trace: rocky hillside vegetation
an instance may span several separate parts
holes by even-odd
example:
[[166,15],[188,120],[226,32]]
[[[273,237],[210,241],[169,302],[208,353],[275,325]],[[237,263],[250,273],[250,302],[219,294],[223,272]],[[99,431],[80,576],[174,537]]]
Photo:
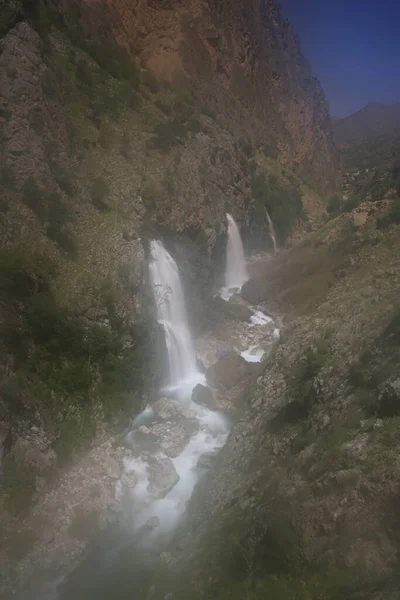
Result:
[[162,560],[159,591],[150,598],[163,598],[168,590],[174,599],[183,599],[189,586],[193,598],[240,599],[278,598],[285,600],[394,600],[399,597],[398,562],[400,544],[398,504],[400,388],[399,376],[400,272],[399,225],[392,223],[383,230],[380,223],[388,221],[391,208],[384,204],[366,203],[355,212],[337,217],[294,249],[261,266],[251,285],[252,293],[286,316],[283,332],[247,400],[247,406],[206,480],[200,485],[192,501],[187,522]]
[[[146,276],[149,238],[161,237],[179,263],[187,289],[192,327],[199,331],[211,316],[208,303],[225,240],[225,212],[230,211],[241,225],[249,251],[268,247],[267,212],[272,217],[281,246],[297,232],[315,229],[326,209],[326,199],[338,193],[338,171],[329,115],[324,95],[300,49],[296,36],[274,1],[245,3],[213,2],[108,2],[14,0],[0,5],[0,466],[0,521],[16,526],[53,486],[68,464],[86,450],[125,428],[161,380],[157,348],[162,347],[149,297]],[[0,552],[22,556],[29,536],[14,530],[1,544]]]
[[398,157],[400,148],[400,104],[389,105],[370,103],[359,111],[345,118],[334,120],[334,135],[336,145],[340,153],[344,166],[348,169],[356,170],[380,167],[391,163],[394,157]]
[[[94,438],[96,422],[119,424],[141,406],[145,372],[153,364],[143,272],[148,237],[164,234],[176,247],[189,282],[201,282],[193,306],[212,283],[212,262],[224,230],[224,214],[229,209],[252,233],[252,245],[265,245],[266,207],[270,213],[282,243],[300,220],[318,218],[326,193],[336,190],[336,161],[326,104],[322,93],[300,53],[295,36],[272,1],[261,10],[210,4],[172,7],[167,3],[136,5],[109,2],[96,9],[87,2],[30,2],[26,0],[1,6],[0,102],[1,128],[0,176],[1,368],[0,400],[3,456],[32,425],[46,431],[44,446],[61,461]],[[2,484],[5,497],[20,495],[24,501],[35,494],[35,472],[25,484],[10,453],[10,485]]]

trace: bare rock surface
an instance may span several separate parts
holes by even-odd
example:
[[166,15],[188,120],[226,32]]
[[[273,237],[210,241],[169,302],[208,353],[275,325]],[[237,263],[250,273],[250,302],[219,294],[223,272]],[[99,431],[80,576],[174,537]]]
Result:
[[167,457],[149,455],[146,458],[149,466],[148,470],[149,478],[148,492],[155,498],[163,499],[176,484],[179,480],[179,477],[171,460]]

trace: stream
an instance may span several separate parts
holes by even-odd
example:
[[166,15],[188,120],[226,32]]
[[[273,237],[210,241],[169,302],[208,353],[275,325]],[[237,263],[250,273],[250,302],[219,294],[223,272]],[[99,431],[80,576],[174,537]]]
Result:
[[[151,597],[152,567],[172,537],[175,529],[183,517],[195,487],[216,459],[229,434],[232,418],[224,409],[224,402],[215,400],[222,394],[208,386],[208,373],[225,353],[235,351],[242,368],[260,363],[265,359],[279,333],[272,319],[258,307],[245,306],[250,315],[247,322],[231,321],[222,341],[217,339],[212,331],[193,341],[189,328],[182,283],[178,265],[159,240],[151,242],[150,281],[157,310],[157,320],[163,329],[168,357],[168,371],[158,399],[146,408],[134,419],[131,430],[126,434],[119,467],[120,474],[115,483],[115,501],[123,510],[123,525],[118,527],[108,526],[97,532],[83,561],[61,582],[56,579],[45,589],[41,588],[40,597],[66,600],[114,598],[119,600],[136,598],[146,600]],[[249,277],[239,230],[232,217],[228,215],[228,240],[225,285],[218,293],[225,303],[239,302],[240,289]],[[199,358],[204,365],[203,373],[199,368]]]

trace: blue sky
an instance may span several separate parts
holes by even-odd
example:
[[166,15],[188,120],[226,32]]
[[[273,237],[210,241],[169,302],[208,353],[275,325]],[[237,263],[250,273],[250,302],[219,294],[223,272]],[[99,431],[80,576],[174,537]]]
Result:
[[369,102],[395,103],[400,101],[400,0],[310,0],[281,0],[283,12],[293,25],[300,38],[303,54],[311,61],[314,75],[321,81],[330,104],[332,115],[342,117],[357,111]]

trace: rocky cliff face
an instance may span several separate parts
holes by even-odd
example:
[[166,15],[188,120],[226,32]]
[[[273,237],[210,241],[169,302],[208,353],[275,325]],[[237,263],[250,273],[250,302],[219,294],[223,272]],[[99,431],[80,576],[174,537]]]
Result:
[[324,197],[337,188],[336,161],[325,98],[300,52],[297,39],[273,2],[248,4],[203,2],[33,2],[16,0],[0,7],[0,458],[2,462],[1,518],[10,523],[10,513],[21,515],[53,485],[55,475],[78,451],[105,436],[110,427],[119,431],[143,404],[143,395],[157,375],[153,353],[155,332],[145,280],[148,239],[162,236],[181,267],[189,292],[189,304],[198,325],[208,314],[207,299],[225,230],[225,212],[231,212],[241,224],[245,235],[263,246],[267,238],[266,207],[283,242],[307,210],[310,220],[324,207]]
[[188,2],[154,2],[111,0],[100,5],[80,0],[64,3],[64,11],[72,26],[79,14],[78,22],[89,38],[100,40],[104,47],[114,43],[140,64],[149,68],[161,79],[191,87],[199,98],[214,108],[225,125],[239,137],[243,135],[250,138],[257,147],[263,147],[268,155],[279,160],[282,165],[292,168],[312,187],[323,194],[330,194],[337,189],[338,171],[328,108],[323,92],[317,80],[313,78],[310,66],[301,53],[298,40],[291,26],[284,18],[275,0],[264,2],[253,0],[247,3],[192,0]]

